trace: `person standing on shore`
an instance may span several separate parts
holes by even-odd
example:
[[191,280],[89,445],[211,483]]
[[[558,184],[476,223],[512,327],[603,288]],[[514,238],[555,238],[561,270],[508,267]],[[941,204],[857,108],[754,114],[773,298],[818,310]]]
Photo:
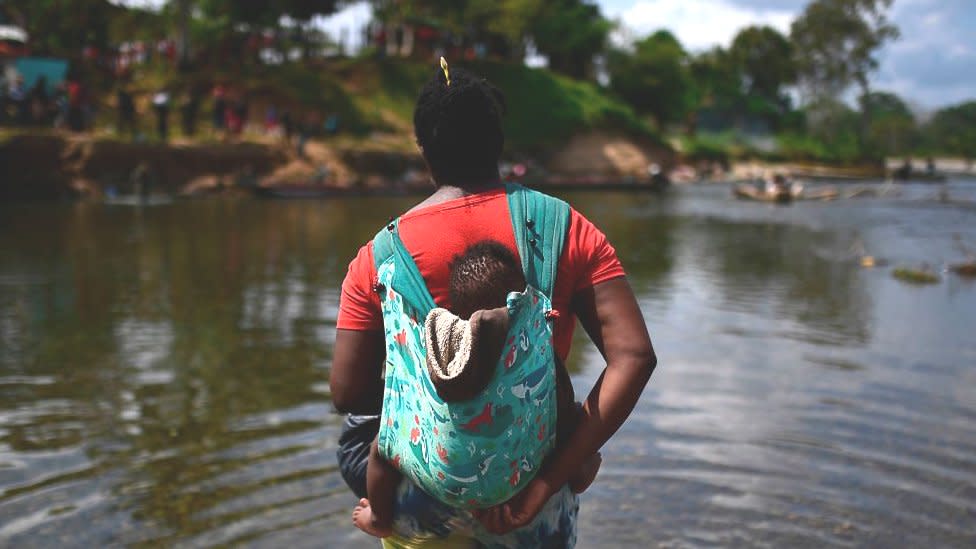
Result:
[[43,124],[47,118],[50,111],[49,106],[49,97],[47,87],[47,78],[42,75],[37,79],[28,96],[28,100],[30,111],[31,124]]
[[290,111],[286,110],[281,114],[280,121],[282,131],[282,134],[286,144],[290,144],[291,142],[294,131],[294,123]]
[[159,139],[165,143],[168,139],[168,120],[170,105],[170,96],[168,90],[162,89],[153,96],[153,106],[157,119],[157,131]]
[[125,86],[121,86],[117,91],[118,127],[118,135],[129,134],[134,141],[137,135],[136,114],[134,100],[131,94]]
[[77,79],[71,79],[67,85],[67,101],[68,107],[67,120],[69,129],[74,132],[80,132],[84,130],[85,124],[85,113],[84,108],[85,94],[85,90],[81,82]]
[[298,132],[296,144],[296,153],[299,158],[306,159],[305,147],[312,134],[313,128],[316,127],[314,117],[310,114],[306,114],[302,121],[298,125]]
[[227,105],[226,96],[226,89],[221,83],[214,86],[212,93],[213,100],[212,123],[214,130],[218,132],[225,130],[225,121]]
[[184,137],[191,137],[195,135],[197,114],[199,109],[199,97],[195,90],[191,89],[186,94],[180,107],[182,132]]
[[27,123],[29,113],[27,95],[24,84],[24,80],[22,76],[18,75],[9,89],[8,96],[10,103],[14,106],[15,114],[15,120],[17,124],[22,125]]

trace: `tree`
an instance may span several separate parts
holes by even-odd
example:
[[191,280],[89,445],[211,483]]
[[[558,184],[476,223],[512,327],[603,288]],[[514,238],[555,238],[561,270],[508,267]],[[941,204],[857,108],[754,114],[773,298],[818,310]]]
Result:
[[530,33],[530,26],[543,6],[543,0],[468,0],[461,15],[471,39],[493,43],[502,42],[508,45],[503,50],[507,51],[512,61],[519,61],[524,58]]
[[883,92],[873,92],[862,98],[862,106],[866,111],[870,121],[865,138],[866,149],[874,156],[889,156],[904,155],[914,149],[918,142],[918,133],[915,118],[906,104],[895,94]]
[[27,30],[30,40],[30,46],[33,53],[40,55],[74,58],[80,57],[83,47],[90,46],[103,50],[109,46],[109,27],[113,15],[122,9],[112,5],[106,0],[77,0],[70,2],[55,0],[8,0],[4,4],[10,12],[13,19]]
[[330,15],[336,12],[339,4],[338,0],[281,0],[275,4],[281,13],[290,17],[298,21],[307,23],[316,16],[323,16]]
[[184,68],[188,66],[190,58],[190,23],[192,4],[191,0],[175,0],[178,31],[177,47],[179,59],[180,67]]
[[287,16],[296,22],[300,30],[300,39],[303,58],[307,60],[311,54],[312,38],[315,31],[311,27],[311,22],[314,17],[328,15],[337,12],[338,0],[279,0],[275,5],[281,16]]
[[976,101],[970,101],[962,104],[942,109],[936,112],[924,129],[929,146],[937,152],[961,156],[971,160],[976,158]]
[[550,69],[577,78],[588,77],[595,55],[604,52],[612,24],[602,16],[597,5],[588,0],[416,0],[412,1],[372,0],[375,15],[380,21],[401,22],[416,18],[434,19],[445,28],[469,41],[492,43],[501,42],[506,46],[495,50],[507,53],[513,61],[522,61],[528,42],[533,42],[539,52],[548,57]]
[[729,57],[741,72],[747,93],[761,98],[773,103],[782,104],[784,100],[782,90],[784,86],[795,83],[797,76],[792,45],[787,38],[773,28],[766,26],[751,26],[740,31],[734,39],[729,51]]
[[229,31],[235,26],[240,24],[252,26],[271,26],[276,25],[282,13],[280,9],[280,2],[273,0],[248,0],[244,2],[235,0],[197,0],[197,5],[204,17],[222,21]]
[[579,79],[586,78],[590,72],[595,55],[604,52],[612,24],[600,14],[599,7],[584,0],[556,0],[540,4],[542,9],[532,18],[529,29],[532,39],[539,51],[548,57],[551,70]]
[[634,44],[634,53],[617,50],[611,51],[607,58],[611,89],[640,112],[650,114],[661,128],[673,122],[681,120],[693,105],[692,83],[687,65],[688,55],[674,36],[669,31],[661,30]]
[[689,74],[691,85],[689,105],[694,109],[694,116],[690,117],[688,131],[694,134],[699,123],[711,129],[723,129],[733,124],[739,113],[743,110],[744,96],[742,89],[743,78],[738,66],[730,57],[729,51],[717,46],[712,49],[694,56],[689,63]]
[[863,97],[870,93],[868,77],[879,65],[875,54],[881,46],[899,36],[899,29],[888,20],[885,12],[894,0],[813,0],[793,23],[791,29],[791,39],[795,48],[798,71],[802,82],[811,96],[838,96],[853,84],[858,86]]
[[826,156],[833,160],[849,161],[861,158],[862,150],[859,127],[859,114],[844,103],[833,98],[821,96],[808,104],[805,109],[807,134],[822,145]]

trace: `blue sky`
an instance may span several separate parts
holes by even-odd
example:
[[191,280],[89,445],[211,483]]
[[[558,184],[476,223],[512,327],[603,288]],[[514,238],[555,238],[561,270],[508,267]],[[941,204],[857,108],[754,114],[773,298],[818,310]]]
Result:
[[[916,106],[929,109],[976,98],[976,0],[895,0],[889,15],[900,28],[902,35],[898,41],[887,46],[879,55],[880,67],[872,79],[875,89],[894,91]],[[669,28],[690,50],[702,50],[717,44],[727,46],[739,28],[749,24],[767,24],[787,33],[790,22],[804,9],[807,0],[598,0],[605,15],[619,21],[638,37],[662,27]]]
[[[885,48],[879,56],[881,67],[872,79],[875,89],[897,92],[917,108],[931,109],[976,98],[976,0],[895,0],[890,15],[902,32],[901,39]],[[767,24],[787,33],[791,21],[802,11],[808,0],[596,0],[605,15],[621,23],[621,37],[640,37],[661,28],[669,28],[691,51],[700,51],[715,45],[727,46],[739,28],[752,24]],[[339,28],[357,29],[369,20],[369,7],[362,4],[352,6],[322,23],[336,33]],[[157,5],[161,0],[117,0],[121,3]],[[358,31],[350,35],[358,38]]]

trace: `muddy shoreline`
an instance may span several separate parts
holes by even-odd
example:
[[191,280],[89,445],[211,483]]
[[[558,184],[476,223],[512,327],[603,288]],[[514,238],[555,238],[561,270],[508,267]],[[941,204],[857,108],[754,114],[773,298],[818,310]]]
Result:
[[[376,149],[356,145],[334,146],[319,142],[309,142],[305,157],[299,158],[293,148],[280,143],[255,142],[182,144],[132,143],[94,137],[51,133],[13,135],[0,143],[0,200],[41,200],[96,199],[142,192],[172,196],[189,196],[238,189],[266,190],[263,195],[280,198],[295,198],[357,194],[412,193],[429,188],[425,167],[417,153]],[[526,182],[545,189],[653,190],[646,167],[657,163],[665,173],[684,162],[679,155],[661,146],[610,133],[592,132],[572,137],[562,147],[517,158],[530,166]],[[836,168],[818,166],[782,165],[797,175],[813,174],[823,177],[851,180],[885,175],[883,166]],[[737,163],[717,181],[739,179],[776,167],[768,163]]]

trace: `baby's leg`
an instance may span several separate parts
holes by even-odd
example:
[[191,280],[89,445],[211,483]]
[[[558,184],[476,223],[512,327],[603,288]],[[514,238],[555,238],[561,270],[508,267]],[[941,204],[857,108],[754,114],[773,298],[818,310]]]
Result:
[[379,454],[377,441],[375,439],[371,445],[367,469],[367,491],[368,499],[361,499],[353,513],[353,522],[358,528],[371,535],[382,538],[392,535],[393,507],[397,488],[401,479],[400,473]]

